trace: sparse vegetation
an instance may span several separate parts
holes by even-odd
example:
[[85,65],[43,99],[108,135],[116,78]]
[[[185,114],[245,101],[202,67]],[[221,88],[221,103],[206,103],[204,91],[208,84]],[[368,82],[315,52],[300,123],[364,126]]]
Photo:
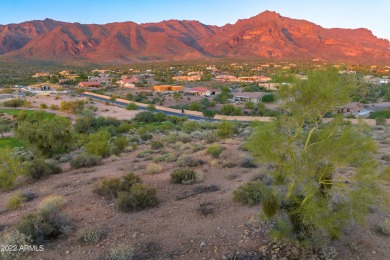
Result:
[[104,232],[102,228],[98,227],[94,227],[87,230],[83,231],[80,237],[81,242],[88,244],[94,244],[100,241],[100,240],[104,234]]
[[225,148],[217,144],[212,144],[214,145],[210,145],[207,150],[206,153],[214,157],[214,158],[218,158],[223,151],[224,149]]
[[18,226],[18,231],[22,233],[31,238],[32,242],[36,244],[42,244],[47,241],[52,239],[56,239],[62,236],[68,235],[72,230],[69,217],[61,212],[61,210],[65,204],[65,200],[60,196],[56,195],[52,195],[44,199],[40,204],[37,213],[32,213],[24,216]]
[[120,192],[118,193],[117,206],[119,210],[125,212],[138,211],[147,208],[155,207],[158,203],[156,195],[156,188],[151,188],[145,185],[146,184],[137,183],[132,185],[129,191]]
[[236,201],[253,206],[260,203],[267,197],[270,192],[268,188],[264,186],[262,182],[258,181],[252,181],[254,182],[249,182],[242,185],[237,189],[233,192],[233,197]]
[[196,182],[197,178],[196,172],[189,168],[178,168],[173,171],[170,176],[171,176],[171,180],[173,183],[180,184],[192,184]]
[[155,163],[151,163],[146,166],[146,173],[148,174],[155,175],[153,174],[158,174],[162,172],[163,168],[161,165]]
[[73,157],[70,162],[71,167],[76,169],[84,167],[88,168],[91,167],[98,165],[101,163],[101,158],[100,156],[83,153],[82,153]]
[[19,208],[26,199],[23,195],[22,192],[18,191],[13,197],[9,198],[6,204],[6,207],[9,209],[14,210]]

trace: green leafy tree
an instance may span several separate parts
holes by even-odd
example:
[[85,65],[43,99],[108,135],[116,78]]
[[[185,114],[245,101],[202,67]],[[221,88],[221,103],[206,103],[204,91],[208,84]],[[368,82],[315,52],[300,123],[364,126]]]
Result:
[[[293,238],[310,245],[319,245],[329,239],[335,239],[339,238],[346,224],[351,220],[363,222],[368,211],[368,206],[377,204],[380,192],[376,183],[377,169],[378,164],[374,157],[376,146],[374,142],[370,137],[366,127],[362,125],[354,126],[343,121],[342,117],[336,117],[329,123],[322,123],[323,115],[329,111],[333,111],[336,107],[347,103],[354,86],[352,78],[340,76],[337,71],[329,70],[327,71],[315,71],[310,74],[308,80],[298,82],[291,87],[282,89],[279,95],[285,104],[284,109],[286,115],[278,117],[275,121],[257,127],[247,143],[247,148],[262,162],[273,164],[274,191],[265,200],[263,204],[263,211],[264,215],[275,220],[277,224],[272,233],[278,238]],[[349,175],[344,174],[346,168]]]
[[214,119],[214,117],[216,113],[214,110],[206,109],[207,110],[203,110],[202,113],[204,117],[208,118],[209,122],[210,122],[213,117]]
[[13,152],[9,149],[0,149],[0,165],[1,163],[0,172],[0,190],[7,190],[13,187],[18,176],[24,173],[23,169],[24,170],[20,160],[19,157],[14,156]]
[[67,118],[58,116],[56,116],[52,118],[46,118],[36,121],[30,121],[26,120],[21,122],[16,130],[16,136],[26,144],[34,149],[38,152],[47,157],[50,157],[57,154],[68,153],[72,147],[71,121]]
[[109,155],[109,141],[110,135],[108,131],[103,129],[95,133],[89,135],[88,142],[85,146],[86,148],[86,152],[90,154],[100,156],[104,156],[102,157]]

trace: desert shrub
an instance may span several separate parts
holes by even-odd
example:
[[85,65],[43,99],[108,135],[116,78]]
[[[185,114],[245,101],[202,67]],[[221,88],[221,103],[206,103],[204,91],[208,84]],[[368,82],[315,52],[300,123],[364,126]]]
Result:
[[135,174],[130,172],[125,175],[121,178],[111,178],[113,179],[106,178],[104,179],[100,182],[94,187],[93,192],[101,196],[108,198],[117,198],[120,191],[121,192],[130,191],[131,188],[134,184],[142,182],[139,176]]
[[225,161],[222,166],[224,168],[233,168],[237,166],[237,165],[238,164],[233,161]]
[[210,145],[207,150],[206,153],[214,157],[214,158],[218,158],[223,151],[224,149],[224,147],[223,147],[218,144],[212,144],[214,145]]
[[253,158],[249,157],[245,157],[241,159],[240,166],[243,168],[257,168],[257,164],[255,162]]
[[170,144],[178,142],[177,141],[177,135],[176,133],[173,133],[169,134],[169,135],[165,137],[165,141]]
[[204,137],[204,138],[207,144],[208,142],[209,144],[212,143],[216,142],[218,139],[218,137],[216,133],[212,132],[210,132],[210,131],[206,133]]
[[232,136],[236,130],[235,124],[233,122],[225,121],[227,120],[222,120],[220,124],[217,125],[217,130],[216,132],[218,136],[222,138],[226,138]]
[[200,151],[204,149],[204,146],[199,144],[196,144],[196,145],[192,147],[192,151],[195,152],[196,152]]
[[200,129],[200,124],[198,122],[194,121],[187,121],[183,123],[183,130],[189,133],[196,131]]
[[49,174],[57,174],[62,173],[62,169],[59,164],[59,161],[52,159],[46,159],[45,162],[48,166],[50,168],[50,172],[52,172]]
[[116,147],[121,151],[122,151],[126,148],[129,143],[129,141],[126,136],[119,136],[113,140],[113,142],[115,146]]
[[133,102],[130,102],[126,107],[127,110],[138,110],[138,106]]
[[[32,243],[31,238],[17,230],[4,234],[1,238],[0,241],[0,245],[4,246],[9,245],[15,246],[18,248],[21,246],[28,245]],[[21,259],[27,252],[28,251],[20,250],[1,250],[0,253],[0,259],[7,260]]]
[[177,161],[178,156],[172,153],[173,154],[169,154],[166,158],[165,161],[168,162],[173,162]]
[[41,103],[39,107],[42,109],[47,109],[48,107],[45,103]]
[[31,238],[32,242],[37,244],[41,244],[49,240],[56,239],[62,236],[69,234],[72,229],[70,224],[70,220],[68,216],[60,212],[65,205],[65,201],[62,196],[55,195],[45,198],[40,204],[37,213],[29,214],[24,216],[18,226],[18,231],[22,233]]
[[43,178],[52,174],[57,174],[61,172],[62,171],[60,167],[54,163],[52,162],[47,163],[44,159],[35,159],[31,161],[25,163],[25,171],[24,169],[25,174],[35,180],[37,180]]
[[381,157],[382,160],[390,162],[390,154],[386,154]]
[[93,192],[101,196],[108,198],[114,198],[118,196],[118,193],[122,191],[124,187],[123,186],[121,180],[117,178],[113,179],[104,178],[99,184],[94,187]]
[[163,167],[161,165],[154,163],[149,163],[146,167],[146,173],[149,174],[153,175],[154,174],[158,174],[162,172],[163,171]]
[[118,209],[123,212],[138,211],[146,208],[155,207],[158,203],[156,195],[156,189],[152,188],[140,183],[135,183],[137,184],[132,185],[129,192],[125,191],[118,194],[117,205]]
[[24,100],[18,99],[11,99],[9,100],[8,100],[4,102],[3,101],[3,106],[8,107],[14,107],[14,108],[18,107],[23,106],[24,102]]
[[153,135],[146,133],[140,135],[141,140],[145,141],[149,140],[153,138]]
[[270,191],[269,191],[267,187],[262,184],[262,182],[258,181],[252,181],[254,182],[250,182],[243,184],[236,189],[233,193],[233,197],[235,201],[238,201],[244,204],[248,204],[249,206],[253,206],[260,203],[266,198]]
[[87,144],[85,144],[86,152],[97,156],[104,156],[102,157],[109,155],[109,143],[108,143],[110,136],[109,132],[106,130],[100,130],[97,132],[89,135]]
[[33,193],[34,192],[30,192],[26,191],[28,192],[22,192],[22,195],[26,202],[27,201],[31,201],[38,197],[37,194]]
[[49,109],[52,110],[59,110],[59,106],[55,104],[51,104],[53,105],[50,105]]
[[196,167],[200,165],[201,163],[202,162],[198,159],[191,156],[181,156],[183,157],[179,157],[178,162],[178,166],[183,167]]
[[16,193],[15,196],[11,197],[6,203],[6,208],[11,209],[18,209],[25,200],[26,202],[26,199],[20,191]]
[[160,149],[164,147],[163,143],[162,143],[158,141],[152,141],[151,144],[151,149],[158,150],[156,149]]
[[133,259],[133,253],[131,249],[126,247],[115,247],[110,250],[108,254],[105,258],[107,260],[129,260]]
[[189,168],[178,168],[173,171],[170,176],[171,176],[171,180],[173,183],[180,184],[191,184],[195,182],[196,182],[197,178],[196,172]]
[[192,141],[192,139],[190,135],[184,133],[180,133],[177,137],[177,139],[176,140],[183,143],[188,143]]
[[390,182],[390,167],[386,167],[383,171],[379,177],[381,177],[379,178],[387,181]]
[[170,156],[168,155],[170,154],[166,153],[158,156],[153,157],[153,162],[157,162],[155,163],[164,161]]
[[92,244],[96,243],[101,239],[104,234],[104,232],[102,228],[98,227],[96,227],[83,231],[80,237],[80,241],[87,244]]
[[100,164],[101,160],[101,157],[99,156],[90,154],[82,153],[83,154],[79,154],[73,157],[70,162],[71,167],[76,169],[84,167],[89,168]]
[[383,234],[387,236],[390,236],[390,219],[385,219],[379,226],[379,231]]
[[152,152],[151,150],[147,149],[142,151],[141,151],[136,155],[138,159],[139,158],[144,158],[151,154]]

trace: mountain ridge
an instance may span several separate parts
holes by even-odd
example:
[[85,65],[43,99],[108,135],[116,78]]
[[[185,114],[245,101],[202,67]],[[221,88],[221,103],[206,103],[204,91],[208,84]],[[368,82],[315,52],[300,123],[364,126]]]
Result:
[[0,59],[56,61],[80,61],[100,63],[121,63],[145,61],[178,61],[202,59],[253,59],[309,61],[313,59],[334,62],[390,64],[390,45],[388,40],[376,37],[370,30],[363,28],[354,29],[332,28],[327,29],[305,20],[292,19],[270,11],[266,11],[253,17],[245,19],[240,19],[235,23],[222,26],[207,25],[195,20],[166,20],[154,23],[117,22],[104,24],[91,24],[69,23],[47,19],[40,21],[33,21],[16,24],[0,25]]

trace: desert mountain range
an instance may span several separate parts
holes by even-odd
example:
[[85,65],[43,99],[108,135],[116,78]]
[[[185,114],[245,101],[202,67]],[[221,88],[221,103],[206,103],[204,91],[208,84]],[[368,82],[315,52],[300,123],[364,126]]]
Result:
[[377,38],[369,29],[343,29],[337,28],[327,29],[308,21],[283,17],[276,12],[266,11],[254,17],[239,20],[234,24],[227,24],[221,27],[202,24],[198,21],[178,20],[171,20],[154,23],[139,24],[132,22],[109,23],[104,25],[92,24],[69,23],[46,19],[42,21],[32,21],[16,24],[0,25],[0,60],[72,61],[76,61],[96,63],[122,63],[161,60],[171,61],[176,60],[227,59],[248,59],[308,61],[316,59],[333,62],[366,63],[371,64],[390,64],[390,45],[388,40]]

